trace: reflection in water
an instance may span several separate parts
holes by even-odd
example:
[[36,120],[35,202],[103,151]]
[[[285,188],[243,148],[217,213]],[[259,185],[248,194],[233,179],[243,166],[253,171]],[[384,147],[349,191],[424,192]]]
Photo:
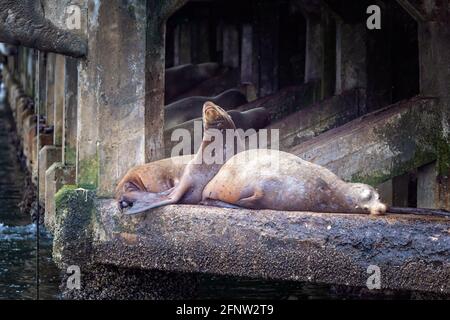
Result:
[[[18,205],[23,195],[23,187],[26,176],[21,169],[16,156],[16,150],[8,138],[11,125],[11,118],[0,101],[0,233],[0,299],[35,299],[36,295],[35,277],[36,261],[36,227],[31,222],[30,215],[21,214]],[[59,273],[51,260],[51,237],[43,230],[41,234],[40,269],[41,276],[40,287],[40,293],[41,299],[53,299],[58,297]]]

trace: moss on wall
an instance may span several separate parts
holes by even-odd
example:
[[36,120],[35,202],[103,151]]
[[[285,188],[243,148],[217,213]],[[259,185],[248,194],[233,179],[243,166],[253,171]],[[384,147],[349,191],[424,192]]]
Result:
[[385,141],[390,150],[395,154],[391,169],[382,171],[367,173],[361,171],[354,175],[351,180],[353,182],[360,182],[375,186],[394,177],[399,176],[441,158],[438,172],[444,172],[449,169],[450,164],[449,160],[450,158],[449,145],[443,140],[441,127],[440,114],[437,110],[437,104],[428,100],[416,101],[422,105],[412,107],[381,127],[375,128],[374,132],[378,140]]
[[96,156],[89,159],[84,159],[79,162],[78,185],[83,188],[88,189],[94,189],[98,186],[99,164],[97,157]]
[[96,191],[79,188],[74,185],[65,185],[59,190],[55,196],[56,213],[55,220],[53,257],[56,263],[63,268],[68,265],[75,264],[81,265],[87,263],[91,258],[90,252],[92,241],[93,225],[97,218],[97,209],[95,204],[96,196]]

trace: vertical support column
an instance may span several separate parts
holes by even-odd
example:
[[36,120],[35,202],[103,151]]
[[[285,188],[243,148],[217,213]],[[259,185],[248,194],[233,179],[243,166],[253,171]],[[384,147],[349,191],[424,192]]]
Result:
[[427,165],[418,168],[417,181],[417,207],[422,208],[428,208],[433,209],[438,208],[436,203],[437,197],[437,189],[436,178],[437,174],[436,169],[436,161]]
[[180,24],[179,31],[180,32],[179,36],[180,42],[178,50],[179,50],[178,55],[179,53],[179,64],[187,64],[192,62],[191,51],[191,25],[188,21],[184,23]]
[[336,51],[336,94],[340,94],[344,91],[359,88],[366,88],[367,84],[367,66],[366,59],[367,55],[366,42],[366,28],[361,24],[350,25],[340,22],[337,26]]
[[253,30],[252,25],[248,24],[244,24],[242,27],[241,62],[241,83],[252,83],[253,65]]
[[176,66],[181,64],[180,53],[180,42],[181,44],[180,35],[180,25],[176,25],[174,29],[173,42],[173,49],[174,53],[172,54],[174,55],[173,60],[173,65]]
[[223,65],[233,68],[237,68],[239,65],[239,56],[240,58],[239,49],[239,33],[238,29],[236,25],[228,24],[224,26],[223,33]]
[[[164,70],[165,50],[165,21],[161,21],[159,16],[155,13],[150,17],[147,23],[146,53],[145,72],[145,161],[148,162],[164,158],[164,141],[163,137],[164,117],[164,92],[165,74]],[[157,12],[156,5],[153,1],[148,1],[147,12]],[[180,63],[184,62],[180,59]]]
[[65,91],[63,116],[62,157],[63,165],[70,166],[74,166],[76,163],[77,128],[78,88],[78,61],[73,58],[66,57],[65,64],[65,86],[64,93]]
[[322,22],[321,37],[323,46],[322,47],[323,52],[322,54],[321,83],[321,98],[324,99],[333,95],[334,95],[336,86],[336,22],[334,18],[326,9],[322,9]]
[[[146,89],[149,97],[159,97],[148,104],[162,104],[164,80],[162,76],[164,69],[164,42],[154,41],[154,35],[150,32],[146,41],[146,22],[147,12],[145,2],[134,0],[124,2],[120,0],[88,1],[93,10],[89,10],[89,23],[87,32],[89,49],[88,58],[80,63],[78,90],[78,102],[77,177],[77,183],[86,187],[97,187],[99,196],[111,196],[119,179],[133,166],[144,163],[145,133],[145,118],[156,118],[155,122],[162,126],[162,118],[149,112],[145,117],[145,72],[151,72],[150,77],[156,77],[159,86],[151,86]],[[148,46],[148,61],[158,60],[159,73],[152,73],[153,69],[146,68],[146,42]],[[149,126],[148,130],[152,133],[156,129]],[[163,139],[154,139],[158,142]]]
[[54,100],[55,92],[54,94],[55,74],[55,70],[56,54],[52,53],[47,53],[47,63],[46,86],[46,103],[45,110],[46,122],[48,126],[54,125]]
[[[36,109],[39,105],[39,112],[41,115],[45,113],[46,107],[46,77],[47,73],[46,70],[47,58],[47,54],[38,50],[37,74],[36,87],[37,91],[35,97],[35,105]],[[37,115],[37,109],[36,112]]]
[[268,1],[264,1],[257,4],[256,8],[257,34],[255,46],[255,52],[256,68],[258,76],[258,81],[254,84],[258,84],[259,94],[260,97],[275,93],[278,89],[278,60],[279,56],[278,52],[279,44],[279,21],[280,17],[278,4]]
[[[192,62],[197,64],[211,61],[210,46],[210,35],[208,21],[202,19],[198,20],[200,21],[195,21],[192,25],[192,35],[191,39],[192,43],[191,50]],[[167,41],[171,41],[168,38]]]
[[54,133],[53,141],[55,146],[62,146],[63,122],[64,99],[65,79],[65,56],[57,54],[55,58],[55,70],[54,93],[54,129],[53,133]]
[[441,135],[434,142],[437,148],[438,157],[436,174],[437,188],[436,207],[450,210],[450,92],[449,88],[450,78],[450,28],[448,21],[450,14],[450,8],[443,7],[443,8],[434,8],[440,12],[441,16],[437,17],[431,17],[429,21],[424,21],[419,24],[419,47],[420,69],[420,86],[422,95],[439,97],[441,113]]
[[321,78],[322,70],[322,53],[323,55],[321,36],[321,26],[320,19],[312,15],[308,15],[306,19],[307,21],[306,51],[305,76],[305,83],[312,81],[318,80]]

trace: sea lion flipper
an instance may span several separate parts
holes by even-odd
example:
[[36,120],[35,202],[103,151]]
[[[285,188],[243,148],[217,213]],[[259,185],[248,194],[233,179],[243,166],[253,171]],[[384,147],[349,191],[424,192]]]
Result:
[[241,207],[248,208],[253,208],[253,209],[257,208],[261,205],[259,204],[260,200],[264,198],[264,192],[260,189],[259,188],[254,190],[253,194],[249,197],[243,198],[237,201],[236,204]]
[[130,215],[141,213],[151,209],[167,205],[177,203],[169,195],[175,188],[170,189],[159,193],[137,192],[133,193],[132,200],[128,200],[124,194],[121,201],[127,202],[129,206],[121,211],[123,214]]
[[179,183],[177,186],[163,192],[158,193],[140,192],[138,196],[135,195],[135,199],[132,203],[132,206],[128,209],[122,212],[129,215],[134,214],[141,213],[148,210],[172,204],[177,204],[184,195],[191,186],[188,182],[189,179],[185,179],[183,183]]

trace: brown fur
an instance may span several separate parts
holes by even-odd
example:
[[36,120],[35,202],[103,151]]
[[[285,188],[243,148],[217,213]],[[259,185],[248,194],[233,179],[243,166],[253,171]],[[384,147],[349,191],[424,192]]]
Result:
[[163,160],[163,172],[154,172],[161,169],[161,163],[154,163],[132,169],[122,180],[118,187],[118,191],[116,198],[121,209],[125,209],[124,213],[129,214],[134,214],[165,205],[178,203],[191,204],[196,204],[201,201],[203,189],[219,170],[222,164],[210,163],[205,162],[205,151],[211,142],[210,129],[216,129],[223,134],[225,129],[235,129],[234,124],[230,117],[224,110],[210,102],[206,102],[203,108],[203,120],[205,132],[203,140],[199,150],[184,167],[171,167],[169,159]]
[[[369,185],[347,183],[343,181],[330,171],[325,168],[303,160],[294,155],[276,150],[250,150],[242,152],[230,159],[204,189],[202,203],[207,204],[219,204],[223,202],[224,207],[231,205],[252,209],[270,209],[275,210],[356,213],[362,213],[383,214],[386,210],[386,206],[380,202],[378,193]],[[273,166],[278,160],[278,170]]]

